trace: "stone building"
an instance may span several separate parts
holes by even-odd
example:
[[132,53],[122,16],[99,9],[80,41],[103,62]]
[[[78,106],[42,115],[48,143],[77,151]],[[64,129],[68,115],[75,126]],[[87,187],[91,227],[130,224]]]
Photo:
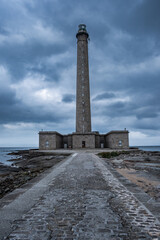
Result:
[[92,132],[91,127],[91,121],[90,98],[89,72],[88,55],[88,43],[89,35],[86,29],[86,24],[80,24],[78,32],[76,36],[77,40],[77,74],[76,97],[76,132],[66,135],[62,135],[55,131],[39,131],[39,150],[49,150],[63,148],[68,148],[72,149],[81,148],[129,148],[128,130],[116,131],[112,131],[108,133],[104,134],[99,134],[99,132]]

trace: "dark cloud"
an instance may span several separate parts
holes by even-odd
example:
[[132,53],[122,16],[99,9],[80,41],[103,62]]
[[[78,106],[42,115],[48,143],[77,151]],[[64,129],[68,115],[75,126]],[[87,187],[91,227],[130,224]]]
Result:
[[6,105],[6,102],[5,104],[0,106],[0,124],[13,123],[19,122],[30,123],[38,123],[47,122],[58,123],[63,122],[65,115],[61,114],[62,113],[47,112],[47,110],[42,108],[41,107],[41,112],[40,109],[37,107],[33,108],[20,104],[22,103],[16,104]]
[[138,113],[136,114],[138,115],[136,115],[138,119],[150,118],[154,118],[154,119],[158,117],[158,113],[153,111],[151,108],[147,108],[149,109],[142,110]]
[[131,102],[121,102],[111,103],[110,105],[106,106],[104,111],[111,117],[117,117],[117,116],[121,117],[134,116],[138,119],[152,118],[156,118],[158,117],[157,108],[156,106],[146,106],[145,103],[141,104],[143,103],[137,104],[139,103],[133,101]]
[[9,34],[9,33],[6,29],[1,26],[0,27],[0,34],[5,35],[3,36],[8,36]]
[[102,114],[108,116],[112,118],[122,117],[127,116],[125,117],[130,116],[133,114],[133,108],[134,107],[130,108],[131,106],[125,102],[119,102],[121,101],[113,103],[112,103],[108,105],[102,107]]
[[95,97],[92,99],[93,101],[107,99],[114,98],[117,96],[113,93],[109,92],[105,92],[105,93],[100,94]]
[[[129,11],[123,12],[123,17],[121,11],[121,19],[119,22],[120,25],[129,32],[131,32],[137,35],[138,34],[143,35],[144,38],[145,36],[149,34],[155,36],[158,34],[159,36],[159,32],[158,30],[160,23],[160,16],[159,14],[160,4],[159,0],[155,0],[154,2],[149,0],[144,0],[146,1],[135,1],[136,3],[134,7]],[[125,20],[127,19],[128,21],[126,22]]]
[[63,102],[69,103],[75,101],[75,95],[71,94],[65,94],[62,99]]
[[[27,73],[32,71],[37,73],[41,72],[41,73],[45,74],[54,81],[58,81],[58,72],[60,72],[60,68],[64,67],[64,65],[60,66],[61,67],[54,66],[50,66],[45,63],[45,58],[54,55],[62,53],[66,50],[66,46],[51,45],[45,46],[42,44],[34,42],[36,41],[31,41],[33,42],[27,43],[27,42],[19,46],[18,44],[10,45],[6,44],[5,46],[0,46],[1,55],[0,56],[0,63],[8,67],[9,70],[13,77],[13,81],[21,80]],[[55,74],[57,78],[53,78]]]
[[[58,111],[50,111],[50,107],[49,109],[46,104],[45,108],[42,101],[39,105],[30,105],[32,104],[27,105],[17,98],[15,91],[8,86],[8,88],[7,85],[2,89],[1,87],[0,92],[0,124],[10,124],[8,123],[16,124],[17,122],[32,123],[41,123],[45,122],[60,123],[64,121],[65,117],[71,118],[71,114],[69,113],[68,115],[62,111],[56,112]],[[69,98],[73,97],[71,94]]]
[[[154,136],[158,133],[159,133],[160,125],[159,120],[155,118],[155,120],[151,119],[147,119],[143,120],[145,119],[139,121],[135,121],[134,126],[133,125],[134,129],[139,129],[140,131],[147,130],[152,130],[148,133],[152,136]],[[157,130],[157,133],[156,132]]]
[[[0,19],[1,24],[0,31],[0,67],[3,66],[6,70],[9,78],[8,83],[0,74],[1,85],[5,85],[0,90],[0,124],[21,122],[42,123],[51,122],[56,123],[58,127],[62,126],[63,119],[70,120],[72,116],[69,113],[76,110],[68,108],[68,114],[64,103],[70,103],[75,101],[73,81],[76,81],[76,69],[73,69],[76,63],[76,33],[79,23],[86,23],[91,40],[89,44],[90,79],[92,102],[92,117],[109,118],[108,128],[112,127],[112,122],[118,119],[118,123],[132,129],[142,131],[149,129],[154,131],[159,129],[160,115],[160,96],[159,92],[160,86],[160,72],[159,68],[160,60],[160,44],[159,39],[160,13],[159,15],[160,4],[160,0],[123,0],[108,1],[104,0],[98,5],[96,0],[89,2],[84,0],[76,2],[73,0],[68,1],[64,0],[60,1],[52,0],[41,1],[37,0],[31,1],[24,0],[24,1],[13,0],[9,1],[1,0]],[[30,90],[35,100],[32,104],[27,103],[25,99],[31,100],[28,91],[24,92],[24,97],[18,94],[27,84],[31,84],[30,80],[23,85],[23,81],[31,76],[33,86]],[[51,87],[57,101],[53,108],[50,105],[53,99],[46,101],[46,98],[50,98],[51,92],[48,91]],[[42,78],[43,75],[44,81],[39,80],[39,84],[44,86],[38,86],[37,82],[35,87],[34,81]],[[68,129],[68,132],[74,131],[74,126]],[[106,126],[102,126],[98,131],[103,131]],[[22,86],[17,90],[18,84]],[[64,109],[61,107],[63,101]],[[106,100],[101,102],[98,100]]]
[[[0,108],[5,108],[5,106],[10,105],[12,105],[16,103],[17,101],[15,97],[15,93],[12,91],[11,90],[7,91],[3,89],[3,91],[1,88],[0,93]],[[2,118],[2,114],[0,114],[1,116]]]

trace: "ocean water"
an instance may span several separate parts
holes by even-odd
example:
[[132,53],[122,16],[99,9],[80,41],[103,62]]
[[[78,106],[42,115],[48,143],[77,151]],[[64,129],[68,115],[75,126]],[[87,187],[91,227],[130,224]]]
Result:
[[24,150],[33,149],[33,147],[16,147],[18,148],[14,147],[0,147],[0,163],[7,165],[11,165],[13,163],[10,161],[6,161],[9,160],[14,159],[18,156],[14,155],[6,155],[9,153],[20,150]]
[[149,151],[160,151],[160,146],[137,146],[140,150]]

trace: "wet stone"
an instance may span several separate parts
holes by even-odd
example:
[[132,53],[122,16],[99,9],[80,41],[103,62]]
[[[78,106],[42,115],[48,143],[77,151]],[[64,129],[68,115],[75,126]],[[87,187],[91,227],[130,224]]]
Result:
[[[116,240],[121,239],[125,240],[134,239],[139,239],[145,237],[145,239],[151,239],[150,233],[160,234],[159,233],[155,224],[151,226],[150,222],[145,222],[143,216],[140,228],[136,222],[140,210],[143,214],[147,214],[144,208],[128,190],[123,187],[120,183],[100,161],[93,154],[81,153],[74,157],[73,159],[55,179],[53,179],[49,186],[49,191],[45,193],[29,211],[29,212],[22,216],[22,221],[14,222],[13,227],[14,231],[6,239],[10,240],[23,239],[38,240],[53,239],[101,239]],[[125,214],[127,211],[130,218],[126,221]],[[144,222],[148,224],[147,230],[145,229],[146,225],[143,225]]]

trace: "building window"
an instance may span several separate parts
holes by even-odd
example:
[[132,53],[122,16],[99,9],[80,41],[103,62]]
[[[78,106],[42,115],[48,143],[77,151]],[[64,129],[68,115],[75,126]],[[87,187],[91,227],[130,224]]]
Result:
[[49,142],[47,140],[45,144],[46,148],[50,147],[49,146]]
[[119,144],[119,146],[122,146],[122,141],[120,139]]

